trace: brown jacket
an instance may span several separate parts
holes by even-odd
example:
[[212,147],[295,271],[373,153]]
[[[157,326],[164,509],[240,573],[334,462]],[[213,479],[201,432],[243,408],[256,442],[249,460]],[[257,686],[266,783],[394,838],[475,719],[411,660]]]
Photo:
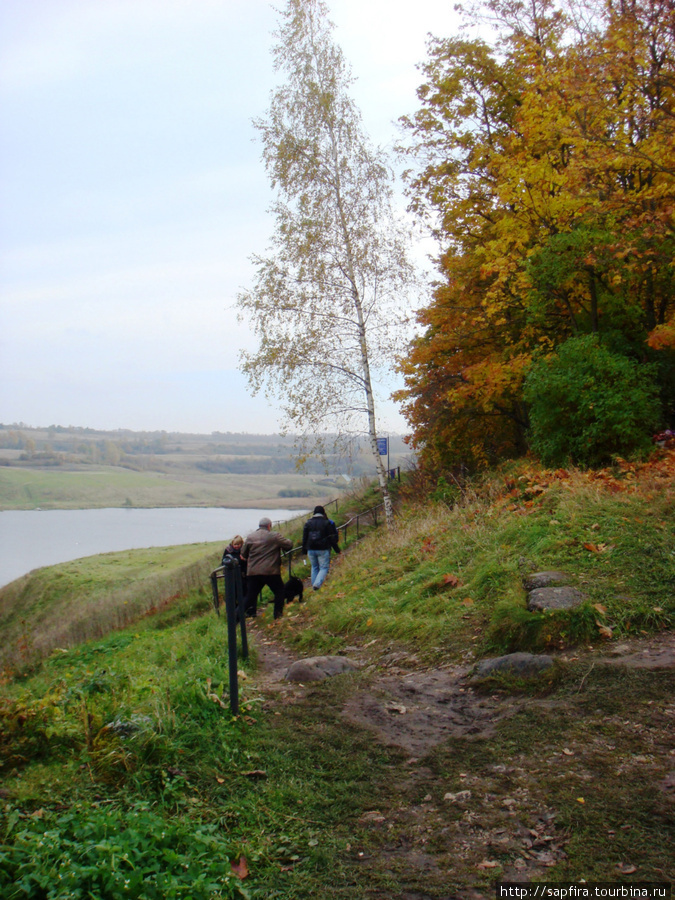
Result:
[[247,561],[247,576],[262,575],[281,575],[281,550],[291,550],[293,545],[292,541],[276,531],[270,531],[262,527],[247,536],[241,551],[241,558]]

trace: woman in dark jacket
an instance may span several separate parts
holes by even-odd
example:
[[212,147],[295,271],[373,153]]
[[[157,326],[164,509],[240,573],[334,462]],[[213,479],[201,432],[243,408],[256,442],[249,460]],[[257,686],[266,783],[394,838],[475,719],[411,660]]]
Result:
[[238,561],[241,575],[242,585],[242,597],[245,606],[247,598],[247,580],[246,576],[247,568],[247,560],[241,557],[241,552],[244,542],[242,535],[236,535],[228,546],[224,549],[221,565],[223,565],[227,556],[232,557]]
[[341,553],[338,542],[338,533],[334,522],[328,519],[325,510],[322,506],[315,506],[313,516],[304,524],[302,551],[309,557],[311,564],[311,579],[313,590],[319,590],[323,583],[329,571],[331,548],[337,553]]

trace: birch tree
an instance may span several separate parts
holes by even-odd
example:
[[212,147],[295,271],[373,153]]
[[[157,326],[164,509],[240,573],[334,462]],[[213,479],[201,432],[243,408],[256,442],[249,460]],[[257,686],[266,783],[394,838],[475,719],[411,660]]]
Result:
[[343,443],[360,434],[369,438],[389,525],[393,518],[386,471],[377,447],[378,425],[375,388],[381,377],[391,372],[406,315],[407,297],[414,273],[408,261],[405,235],[392,210],[392,176],[383,153],[373,148],[363,130],[360,114],[349,93],[353,80],[340,48],[334,42],[326,4],[320,0],[288,0],[275,36],[275,67],[286,79],[273,91],[267,115],[254,122],[262,142],[264,164],[278,198],[273,207],[275,226],[267,254],[254,257],[256,273],[253,287],[238,296],[239,317],[252,327],[259,341],[257,351],[242,353],[242,368],[255,392],[261,389],[279,400],[287,429],[299,434],[304,455],[322,451],[330,433]]

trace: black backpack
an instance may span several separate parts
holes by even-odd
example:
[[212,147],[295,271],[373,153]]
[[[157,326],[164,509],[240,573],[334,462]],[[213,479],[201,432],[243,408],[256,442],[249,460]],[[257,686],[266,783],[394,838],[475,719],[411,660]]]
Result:
[[328,549],[325,545],[328,534],[329,524],[328,520],[324,519],[319,519],[316,522],[310,519],[310,527],[308,531],[308,536],[307,545],[308,549],[316,550],[321,549]]

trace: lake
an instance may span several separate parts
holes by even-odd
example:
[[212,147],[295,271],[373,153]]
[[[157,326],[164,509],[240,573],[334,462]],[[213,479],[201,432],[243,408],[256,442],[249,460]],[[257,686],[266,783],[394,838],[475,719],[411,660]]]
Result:
[[245,535],[257,527],[260,518],[267,515],[274,523],[307,514],[297,510],[274,509],[183,508],[134,509],[108,509],[0,511],[0,587],[36,568],[111,551],[218,541],[225,547],[235,534]]

